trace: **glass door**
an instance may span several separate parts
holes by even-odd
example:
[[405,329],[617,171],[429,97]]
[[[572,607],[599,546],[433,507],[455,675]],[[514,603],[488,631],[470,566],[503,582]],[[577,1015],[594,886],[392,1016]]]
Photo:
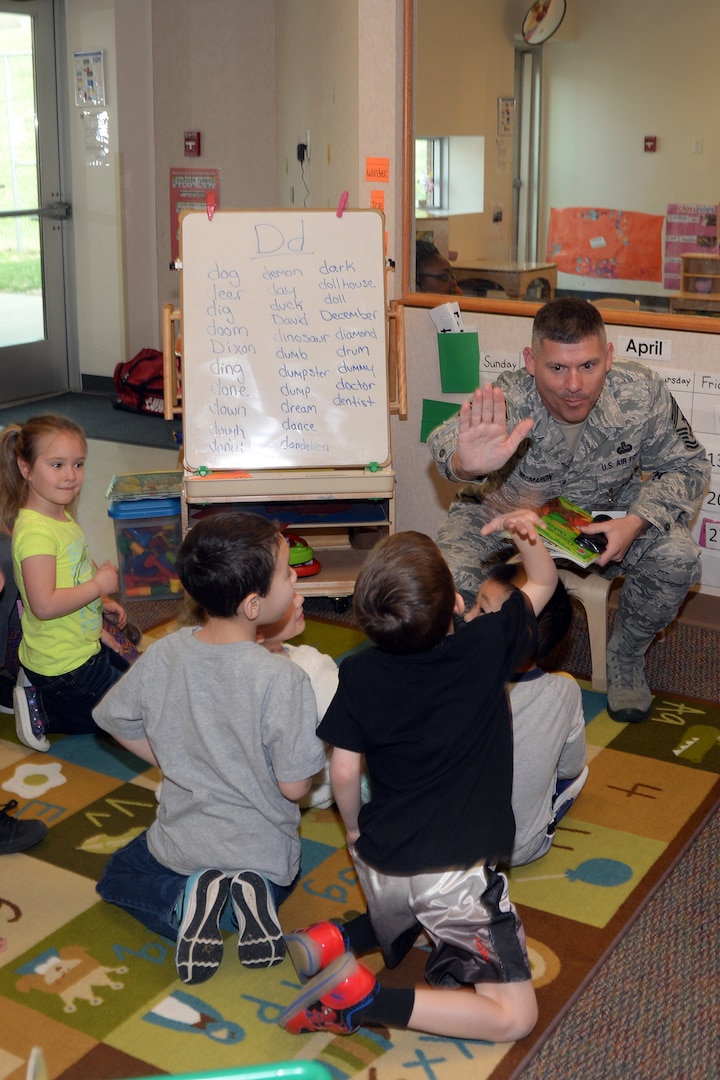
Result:
[[513,231],[512,258],[521,263],[538,261],[539,171],[540,147],[541,51],[537,47],[515,49],[515,82],[516,102],[514,146],[513,207]]
[[60,175],[54,0],[0,0],[0,405],[69,389],[64,260],[70,207],[63,199]]

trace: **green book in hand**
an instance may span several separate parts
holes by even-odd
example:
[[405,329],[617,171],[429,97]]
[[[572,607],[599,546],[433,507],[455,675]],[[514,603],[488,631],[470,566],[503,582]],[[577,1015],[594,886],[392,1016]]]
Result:
[[556,497],[541,506],[538,511],[541,520],[536,527],[538,533],[542,538],[553,558],[565,558],[581,566],[588,566],[599,558],[600,550],[592,550],[580,545],[578,541],[585,526],[593,522],[593,515],[563,497]]

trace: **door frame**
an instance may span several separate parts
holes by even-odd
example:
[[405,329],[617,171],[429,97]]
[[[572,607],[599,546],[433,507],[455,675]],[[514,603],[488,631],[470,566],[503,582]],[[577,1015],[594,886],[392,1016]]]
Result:
[[515,77],[516,119],[514,137],[513,168],[513,198],[511,255],[514,260],[522,262],[534,262],[538,260],[539,232],[540,149],[541,127],[542,50],[531,46],[517,46],[515,53]]
[[[44,206],[52,202],[71,202],[71,182],[68,101],[68,72],[65,25],[65,0],[0,0],[3,10],[36,17],[43,31],[35,40],[37,114],[40,118],[37,145],[40,176],[39,205]],[[52,241],[59,244],[59,259],[48,277],[43,266],[43,298],[47,313],[47,338],[40,339],[45,345],[45,357],[39,362],[30,354],[35,341],[8,346],[2,351],[8,356],[16,349],[18,365],[32,359],[33,371],[37,366],[40,376],[38,394],[26,393],[26,385],[8,388],[3,397],[8,402],[82,389],[78,348],[75,272],[72,219],[60,222],[44,215],[40,220],[43,252],[48,244],[49,229],[58,230],[60,235]],[[45,73],[54,65],[54,79],[45,77]]]

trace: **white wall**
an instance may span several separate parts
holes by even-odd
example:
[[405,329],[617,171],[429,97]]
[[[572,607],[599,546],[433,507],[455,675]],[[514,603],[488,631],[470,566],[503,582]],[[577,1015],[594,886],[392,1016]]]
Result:
[[[125,316],[126,310],[121,203],[122,175],[118,130],[118,90],[114,0],[66,0],[66,17],[69,117],[72,193],[72,232],[76,267],[77,333],[81,373],[111,375],[117,362],[126,357],[127,346]],[[74,51],[104,49],[107,108],[85,110],[74,106]],[[106,113],[109,143],[107,156],[99,157],[84,124],[83,115],[86,110],[89,114]]]
[[[73,210],[72,233],[77,279],[79,369],[83,375],[111,377],[116,364],[146,346],[160,347],[160,307],[179,298],[179,275],[171,269],[169,168],[201,166],[220,169],[220,205],[227,208],[290,206],[291,178],[296,189],[295,205],[302,204],[296,161],[289,160],[304,130],[311,127],[311,206],[334,206],[344,190],[350,191],[349,207],[369,207],[371,189],[381,186],[385,192],[388,252],[398,266],[387,287],[391,298],[400,292],[402,0],[350,0],[338,12],[335,0],[207,0],[65,0],[67,26],[68,102],[74,101],[73,52],[99,48],[105,51],[109,152],[100,165],[90,163],[80,111],[71,104],[69,130]],[[390,182],[383,186],[365,181],[365,156],[390,158]],[[201,131],[202,157],[184,158],[184,130]],[[279,19],[292,15],[290,35],[283,26],[276,42],[276,5]]]
[[[77,338],[81,374],[110,377],[116,364],[134,355],[142,347],[159,345],[155,233],[155,176],[150,9],[151,0],[124,0],[121,5],[112,0],[66,0],[67,83],[72,191],[72,240],[76,272]],[[74,52],[98,49],[105,53],[106,109],[79,109],[74,104]],[[107,114],[107,156],[99,156],[93,151],[83,112]]]
[[[276,0],[277,133],[279,206],[289,208],[328,208],[337,205],[340,193],[347,189],[350,206],[358,206],[358,130],[359,114],[358,49],[358,0],[346,0],[341,4],[327,0]],[[302,169],[297,159],[297,144],[305,141],[310,130],[310,155]]]
[[[179,274],[168,269],[171,256],[169,185],[169,168],[216,168],[220,170],[220,208],[276,207],[278,199],[276,133],[275,4],[264,0],[151,0],[154,115],[154,141],[158,294],[162,303],[179,300]],[[184,130],[198,130],[201,134],[201,157],[184,157]]]
[[[402,75],[403,53],[402,30],[402,0],[359,0],[358,21],[359,58],[358,71],[359,88],[358,159],[358,204],[360,208],[369,207],[372,189],[383,190],[385,197],[385,217],[388,257],[395,263],[395,270],[387,274],[387,294],[390,299],[399,296],[404,255],[401,243],[401,216],[403,181],[401,174],[402,154]],[[368,157],[388,158],[390,164],[389,181],[384,183],[366,179],[365,165]]]
[[[385,196],[385,214],[389,256],[396,264],[395,272],[388,275],[388,297],[400,295],[402,253],[400,241],[402,182],[400,171],[402,156],[402,0],[302,0],[276,0],[276,34],[278,173],[279,203],[281,207],[335,209],[343,192],[348,191],[348,208],[368,208],[373,190],[382,190]],[[366,158],[387,158],[390,163],[388,183],[366,180]],[[303,169],[305,184],[296,155],[297,143],[304,140],[310,128],[310,158]]]
[[157,255],[154,241],[156,224],[155,209],[155,161],[153,111],[153,68],[150,0],[123,0],[122,4],[115,5],[115,40],[117,61],[119,185],[121,217],[123,282],[126,301],[125,322],[126,358],[134,356],[141,348],[158,346],[158,286],[156,269]]

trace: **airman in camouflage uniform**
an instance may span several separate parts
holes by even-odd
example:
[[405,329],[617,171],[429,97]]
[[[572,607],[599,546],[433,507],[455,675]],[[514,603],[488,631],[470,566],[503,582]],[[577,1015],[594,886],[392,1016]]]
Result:
[[535,317],[531,347],[524,350],[526,370],[502,374],[494,386],[477,390],[456,416],[434,431],[428,441],[439,471],[452,481],[467,483],[457,494],[437,538],[467,604],[473,604],[486,565],[511,553],[513,547],[496,534],[481,537],[480,528],[495,515],[514,506],[536,507],[559,495],[594,513],[621,511],[626,516],[587,527],[586,532],[605,532],[609,544],[594,566],[607,576],[626,575],[608,648],[608,711],[618,722],[643,721],[651,712],[652,698],[644,676],[644,655],[654,636],[673,620],[690,587],[700,576],[699,549],[689,533],[688,522],[698,508],[711,475],[709,460],[661,378],[646,366],[630,361],[614,364],[599,311],[578,298],[559,298],[545,305]]

